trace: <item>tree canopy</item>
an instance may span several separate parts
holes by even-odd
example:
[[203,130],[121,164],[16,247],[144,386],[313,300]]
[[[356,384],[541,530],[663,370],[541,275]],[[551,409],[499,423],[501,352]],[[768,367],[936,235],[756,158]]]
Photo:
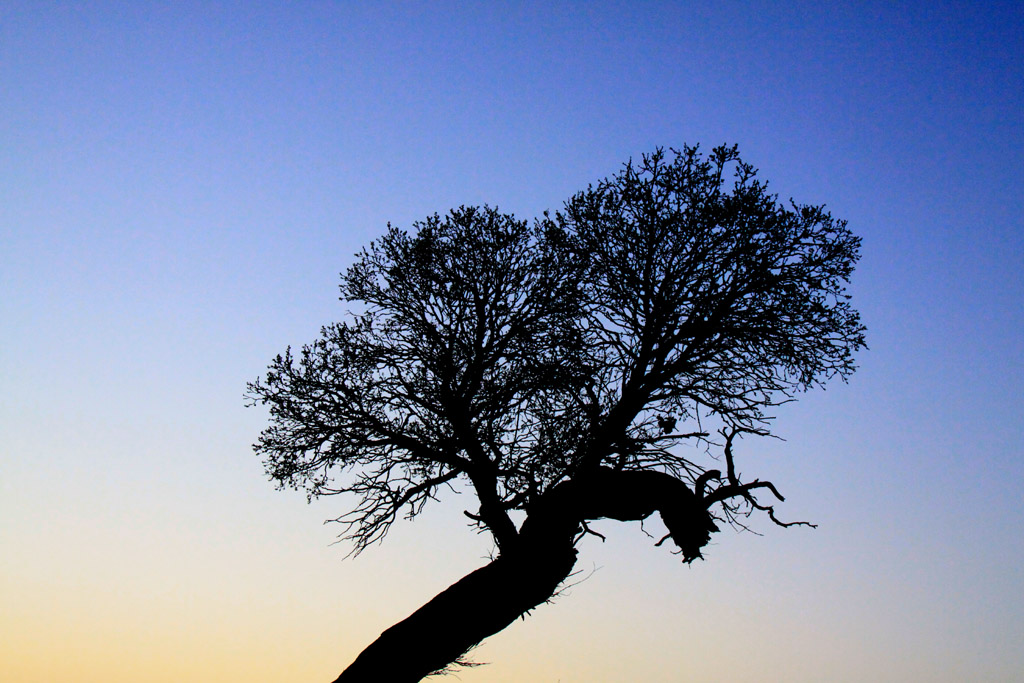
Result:
[[[342,277],[342,298],[354,306],[345,321],[324,327],[320,338],[294,355],[291,349],[274,359],[265,377],[249,385],[249,397],[270,407],[271,423],[255,446],[274,482],[316,495],[351,493],[355,504],[341,518],[357,552],[383,537],[396,518],[415,516],[447,486],[469,486],[480,504],[466,515],[492,534],[500,555],[518,552],[530,527],[557,506],[574,545],[592,518],[641,519],[658,509],[685,561],[694,560],[719,522],[762,509],[777,523],[773,508],[756,498],[765,489],[782,498],[768,481],[741,481],[734,463],[734,438],[743,433],[768,435],[772,408],[836,376],[845,379],[855,370],[854,353],[864,346],[864,329],[845,289],[859,255],[860,240],[821,206],[780,202],[733,147],[718,147],[705,156],[696,146],[657,150],[571,197],[560,210],[528,223],[490,207],[462,207],[417,223],[408,231],[393,227],[361,253]],[[526,521],[517,527],[511,511],[526,512]]]

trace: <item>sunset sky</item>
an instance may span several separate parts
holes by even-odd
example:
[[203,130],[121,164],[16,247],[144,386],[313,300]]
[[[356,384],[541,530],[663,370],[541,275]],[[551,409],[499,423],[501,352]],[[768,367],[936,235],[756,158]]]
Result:
[[458,674],[465,683],[680,681],[1024,681],[1024,4],[1017,2],[176,2],[5,2],[0,5],[0,679],[6,683],[331,681],[376,634],[485,561],[491,545],[466,525],[467,497],[450,497],[355,560],[324,520],[344,512],[350,501],[275,491],[250,447],[268,419],[262,408],[244,408],[244,389],[279,351],[316,339],[321,325],[342,318],[337,276],[389,222],[401,226],[461,204],[490,204],[529,219],[657,146],[736,144],[781,198],[825,205],[864,240],[851,291],[869,332],[857,374],[780,410],[773,429],[787,441],[741,443],[743,474],[774,480],[786,498],[779,515],[818,522],[818,529],[781,529],[755,518],[757,535],[726,530],[715,536],[702,561],[687,567],[631,524],[597,523],[608,541],[584,540],[576,586],[476,649],[471,658],[491,664]]

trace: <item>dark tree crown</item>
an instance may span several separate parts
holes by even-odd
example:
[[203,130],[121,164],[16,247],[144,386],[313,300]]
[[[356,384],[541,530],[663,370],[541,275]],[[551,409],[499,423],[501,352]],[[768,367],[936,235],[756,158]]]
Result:
[[[249,397],[270,407],[271,423],[255,446],[277,484],[305,489],[310,496],[345,492],[356,495],[356,509],[341,517],[358,551],[382,537],[398,515],[415,516],[442,488],[463,481],[476,492],[481,507],[469,516],[492,533],[500,549],[513,546],[519,533],[507,513],[530,509],[558,484],[592,476],[603,470],[662,472],[689,483],[699,499],[728,519],[752,507],[774,512],[752,496],[755,488],[775,488],[767,482],[740,482],[733,461],[733,438],[742,433],[768,434],[769,410],[802,391],[854,372],[854,353],[864,346],[864,329],[844,290],[859,255],[859,239],[822,207],[780,203],[732,147],[718,147],[705,157],[693,146],[674,151],[657,150],[568,200],[562,210],[530,224],[488,207],[463,207],[413,225],[411,233],[393,227],[363,251],[342,279],[342,298],[360,306],[345,322],[324,327],[319,339],[294,356],[290,349],[272,361],[266,377],[249,385]],[[678,448],[686,438],[713,445],[705,426],[720,424],[726,476]]]

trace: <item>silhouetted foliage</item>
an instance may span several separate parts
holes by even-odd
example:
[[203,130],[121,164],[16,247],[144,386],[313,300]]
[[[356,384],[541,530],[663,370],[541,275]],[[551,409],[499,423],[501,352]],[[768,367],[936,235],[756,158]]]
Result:
[[[444,488],[459,483],[472,487],[480,506],[466,515],[494,536],[498,559],[457,583],[380,638],[339,680],[370,680],[370,666],[383,666],[398,652],[415,663],[384,676],[389,680],[416,680],[457,660],[468,648],[550,597],[575,563],[575,545],[595,519],[637,520],[658,511],[685,562],[695,560],[720,522],[763,509],[778,524],[773,508],[755,497],[763,488],[782,498],[768,481],[741,481],[734,463],[734,440],[743,433],[769,435],[770,409],[835,376],[845,378],[854,371],[853,353],[864,346],[864,331],[844,289],[858,257],[859,240],[821,207],[780,203],[733,148],[719,147],[705,157],[693,146],[677,151],[657,151],[569,199],[561,211],[529,223],[489,208],[465,207],[415,224],[411,233],[392,227],[365,250],[343,277],[342,297],[360,307],[295,356],[290,349],[273,361],[265,378],[250,385],[249,397],[270,407],[271,424],[255,447],[278,485],[303,488],[311,495],[355,493],[355,506],[341,518],[357,552],[383,537],[398,516],[413,517]],[[510,572],[522,578],[519,594],[498,599],[493,583]],[[463,623],[461,636],[430,635],[438,620]],[[469,595],[482,602],[472,613],[447,614]],[[516,509],[527,514],[518,528],[509,513]]]

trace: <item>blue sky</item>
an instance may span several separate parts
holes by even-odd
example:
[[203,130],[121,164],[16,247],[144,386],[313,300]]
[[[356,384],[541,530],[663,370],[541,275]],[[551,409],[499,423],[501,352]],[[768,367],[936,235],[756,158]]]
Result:
[[266,416],[243,406],[243,389],[285,345],[307,342],[345,310],[337,300],[338,274],[389,221],[401,225],[460,204],[488,203],[529,218],[656,146],[735,143],[782,197],[826,205],[865,240],[852,291],[869,330],[869,346],[851,383],[809,395],[781,412],[776,427],[786,443],[750,444],[744,471],[773,479],[787,496],[785,515],[820,522],[819,530],[758,528],[765,536],[723,532],[700,566],[682,567],[632,526],[607,524],[608,542],[585,545],[581,566],[593,574],[558,602],[483,645],[477,657],[493,664],[461,675],[476,681],[1009,680],[1024,676],[1024,527],[1022,443],[1024,208],[1024,11],[1018,3],[145,3],[5,3],[0,10],[0,552],[0,677],[10,681],[75,680],[280,680],[331,676],[381,630],[481,562],[488,547],[462,524],[460,499],[399,530],[384,545],[352,561],[321,520],[338,515],[345,502],[274,492],[249,448]]

